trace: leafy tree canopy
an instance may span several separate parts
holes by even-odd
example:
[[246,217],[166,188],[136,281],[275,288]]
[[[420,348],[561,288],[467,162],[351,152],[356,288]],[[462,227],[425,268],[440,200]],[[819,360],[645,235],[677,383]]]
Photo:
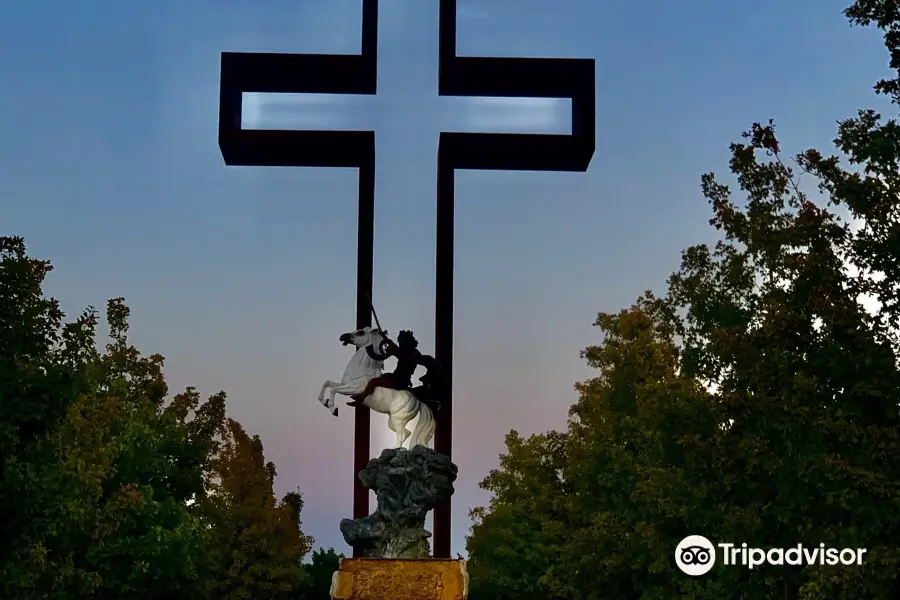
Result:
[[[0,546],[0,597],[10,599],[245,598],[239,590],[266,590],[268,598],[287,597],[301,579],[298,563],[311,542],[300,531],[301,498],[297,493],[276,504],[271,491],[275,465],[264,464],[260,439],[247,437],[238,423],[225,417],[225,393],[216,394],[203,401],[192,387],[168,400],[161,355],[144,356],[127,340],[129,310],[122,299],[109,300],[106,311],[110,339],[101,353],[96,344],[97,312],[91,308],[67,324],[56,300],[43,296],[42,286],[51,264],[28,257],[22,238],[0,237]],[[212,560],[215,550],[232,552],[228,560]]]
[[306,578],[300,588],[299,597],[305,600],[331,600],[331,586],[333,574],[338,570],[343,554],[338,554],[331,547],[327,550],[320,548],[312,553],[310,562],[302,566]]

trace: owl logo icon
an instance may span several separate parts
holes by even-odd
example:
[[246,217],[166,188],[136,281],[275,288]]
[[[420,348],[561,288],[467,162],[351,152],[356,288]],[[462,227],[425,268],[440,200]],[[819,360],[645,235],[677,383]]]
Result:
[[676,547],[675,556],[676,564],[681,571],[690,576],[699,576],[708,573],[713,567],[715,563],[715,548],[711,541],[702,536],[690,535],[683,539]]

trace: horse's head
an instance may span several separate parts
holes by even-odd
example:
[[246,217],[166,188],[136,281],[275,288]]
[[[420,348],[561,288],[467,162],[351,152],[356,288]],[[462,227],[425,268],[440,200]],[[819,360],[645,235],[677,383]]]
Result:
[[352,332],[345,333],[340,335],[339,340],[344,345],[352,344],[357,348],[361,348],[372,345],[378,346],[382,339],[380,333],[376,330],[370,327],[364,327]]

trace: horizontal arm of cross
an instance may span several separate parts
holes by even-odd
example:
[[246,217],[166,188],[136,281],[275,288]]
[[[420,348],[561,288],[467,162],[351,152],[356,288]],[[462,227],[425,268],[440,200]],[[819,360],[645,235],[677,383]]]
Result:
[[226,164],[252,166],[374,167],[374,131],[322,131],[242,130],[242,98],[244,93],[373,94],[377,93],[377,28],[378,0],[363,0],[361,54],[355,55],[253,53],[222,52],[221,59],[219,129],[219,145]]
[[569,98],[572,102],[571,111],[572,116],[571,133],[567,135],[549,134],[502,134],[441,132],[439,144],[439,169],[533,170],[542,171],[587,171],[595,150],[596,121],[595,112],[595,63],[594,59],[462,57],[456,56],[456,0],[440,0],[439,81],[439,95],[452,96]]

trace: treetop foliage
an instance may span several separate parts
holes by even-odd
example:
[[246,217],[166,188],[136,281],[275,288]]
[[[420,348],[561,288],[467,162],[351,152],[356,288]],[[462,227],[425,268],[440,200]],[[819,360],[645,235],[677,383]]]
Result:
[[57,301],[43,296],[42,285],[52,269],[50,263],[28,257],[23,239],[0,236],[0,543],[0,597],[14,599],[195,598],[199,599],[298,598],[307,578],[300,564],[313,541],[301,532],[302,497],[294,492],[277,502],[273,492],[275,465],[265,462],[262,442],[226,416],[224,392],[202,399],[193,387],[169,398],[160,355],[143,356],[127,339],[129,310],[121,297],[109,301],[105,310],[110,338],[101,352],[97,343],[98,312],[89,307],[75,321],[65,322]]

